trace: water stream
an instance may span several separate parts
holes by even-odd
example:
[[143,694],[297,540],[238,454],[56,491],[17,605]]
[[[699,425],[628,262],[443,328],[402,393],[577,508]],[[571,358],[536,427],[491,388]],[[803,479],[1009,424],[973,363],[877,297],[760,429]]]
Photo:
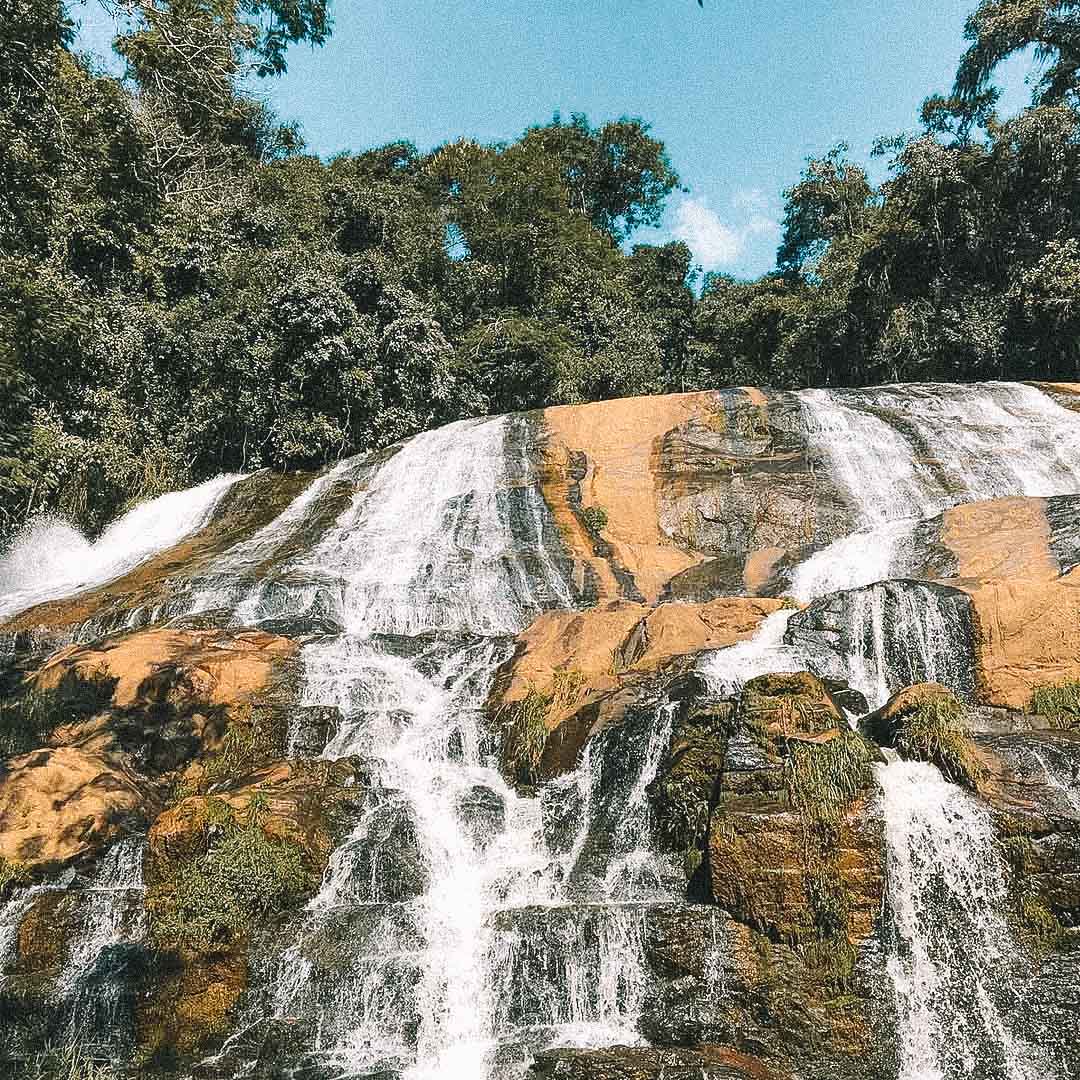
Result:
[[[542,611],[579,606],[579,592],[540,488],[528,421],[509,417],[462,422],[415,437],[373,463],[353,459],[320,477],[276,520],[225,554],[186,602],[189,610],[230,609],[236,622],[320,619],[329,630],[304,646],[304,704],[336,707],[341,719],[323,752],[325,758],[358,757],[373,776],[355,821],[331,857],[320,888],[280,946],[259,954],[244,1023],[278,1019],[310,1024],[315,1058],[345,1077],[510,1079],[539,1047],[634,1045],[651,986],[645,947],[653,908],[682,899],[682,871],[652,849],[647,791],[669,742],[673,709],[642,709],[588,743],[575,770],[531,792],[518,792],[500,775],[482,711],[496,667],[511,653],[512,638]],[[879,705],[902,679],[950,677],[940,663],[956,642],[935,603],[888,580],[915,523],[967,498],[1080,491],[1080,420],[1031,387],[979,386],[803,392],[800,397],[810,450],[851,505],[850,528],[797,567],[791,585],[801,603],[859,588],[842,610],[851,650],[841,654],[843,674]],[[1017,959],[1002,920],[1004,880],[988,819],[975,803],[928,766],[895,762],[879,772],[889,860],[889,908],[896,928],[889,968],[901,1019],[902,1080],[1031,1080],[1051,1074],[1010,1027]],[[23,542],[0,560],[0,615],[109,579],[200,526],[233,479],[222,478],[130,512],[92,546],[63,532],[57,564],[35,584]],[[62,992],[74,997],[104,955],[141,932],[120,914],[119,895],[139,888],[133,848],[116,852],[87,890],[87,928],[61,979]],[[730,693],[755,674],[807,667],[808,659],[789,634],[792,610],[767,617],[753,639],[710,655],[700,665],[716,691]],[[317,542],[281,562],[266,581],[246,579],[268,554],[288,549],[318,519]],[[0,913],[0,958],[9,950],[33,891],[15,894]],[[709,980],[720,993],[724,967],[714,921]],[[973,1039],[988,1047],[988,1066],[964,1056]],[[898,637],[911,644],[902,663],[890,649]],[[929,916],[947,910],[949,927]]]
[[1004,915],[1009,907],[1003,861],[989,812],[962,789],[946,781],[932,764],[897,761],[877,767],[887,844],[887,892],[893,943],[888,965],[901,1021],[898,1036],[901,1080],[1047,1080],[1055,1071],[1036,1049],[1024,1042],[1015,1016],[1025,991],[1025,961],[1011,934]]

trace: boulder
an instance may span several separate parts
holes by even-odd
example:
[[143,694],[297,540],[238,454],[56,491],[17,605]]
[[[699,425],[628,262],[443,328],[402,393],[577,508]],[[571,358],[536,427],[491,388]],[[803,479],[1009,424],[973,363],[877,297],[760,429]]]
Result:
[[653,608],[627,601],[612,601],[584,611],[543,613],[517,639],[513,656],[498,670],[488,702],[488,714],[504,748],[504,761],[512,774],[513,729],[525,719],[536,728],[538,775],[546,779],[573,766],[587,736],[620,720],[629,706],[641,699],[651,678],[674,667],[687,668],[698,653],[731,645],[751,637],[765,617],[784,606],[781,600],[730,596],[699,605],[666,603]]
[[90,860],[111,841],[130,829],[133,817],[145,817],[153,806],[152,793],[145,780],[108,757],[75,747],[60,747],[35,751],[8,761],[0,772],[0,859],[40,872]]

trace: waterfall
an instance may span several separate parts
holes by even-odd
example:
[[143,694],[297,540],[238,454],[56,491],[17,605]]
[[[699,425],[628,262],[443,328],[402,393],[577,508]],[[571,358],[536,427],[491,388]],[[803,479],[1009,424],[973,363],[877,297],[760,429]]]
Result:
[[1019,384],[989,383],[966,386],[939,384],[847,390],[808,390],[799,392],[811,460],[820,460],[853,507],[853,530],[804,562],[793,576],[792,591],[801,601],[883,580],[893,572],[896,554],[916,522],[962,502],[1015,495],[1044,496],[1080,491],[1080,418],[1037,389]]
[[40,895],[57,887],[49,883],[41,883],[36,885],[14,889],[0,908],[0,989],[4,986],[8,968],[16,956],[20,927],[24,918],[29,912]]
[[974,1076],[989,1080],[1046,1080],[1054,1074],[1048,1063],[1019,1036],[1014,1014],[1023,993],[1024,964],[1005,921],[1008,899],[1004,870],[989,812],[958,787],[945,781],[934,765],[896,761],[877,768],[887,843],[887,895],[894,942],[888,965],[898,1011],[900,1080],[954,1080]]
[[[247,1019],[306,1017],[314,1023],[317,1057],[352,1074],[384,1070],[411,1078],[509,1076],[535,1047],[641,1041],[634,1028],[645,1002],[643,927],[648,901],[668,895],[670,874],[649,851],[647,788],[671,737],[672,709],[646,711],[617,747],[614,734],[593,741],[575,772],[526,797],[509,787],[497,768],[482,712],[495,669],[507,656],[511,638],[543,610],[577,604],[571,573],[528,453],[525,422],[512,417],[452,425],[411,439],[363,475],[350,504],[312,549],[280,569],[290,587],[274,590],[257,585],[235,608],[247,620],[323,612],[344,631],[306,644],[304,704],[336,706],[343,719],[323,752],[328,759],[356,755],[369,764],[375,779],[351,832],[332,854],[320,888],[300,919],[288,949],[262,959],[269,991],[248,1004]],[[552,991],[564,978],[573,990],[563,1001]]]
[[751,638],[728,647],[706,654],[698,664],[698,668],[705,677],[712,691],[718,695],[730,695],[736,693],[746,681],[757,676],[774,672],[802,670],[806,665],[799,650],[785,644],[786,630],[795,610],[781,610],[768,615]]
[[39,603],[70,596],[107,583],[205,526],[224,494],[239,477],[235,475],[223,475],[187,490],[169,493],[135,506],[109,526],[95,542],[90,542],[76,528],[56,517],[35,518],[16,536],[7,551],[0,555],[0,619],[5,619]]
[[80,892],[78,928],[58,979],[56,995],[66,1003],[71,1031],[77,1041],[86,1045],[104,1041],[103,1051],[121,1034],[120,998],[129,989],[111,966],[111,955],[125,946],[142,942],[146,932],[146,921],[142,903],[144,891],[142,870],[146,839],[139,837],[118,842],[107,851],[95,873]]
[[1044,775],[1047,784],[1058,793],[1061,800],[1071,811],[1080,817],[1080,764],[1049,742],[1040,751],[1032,749],[1030,752]]

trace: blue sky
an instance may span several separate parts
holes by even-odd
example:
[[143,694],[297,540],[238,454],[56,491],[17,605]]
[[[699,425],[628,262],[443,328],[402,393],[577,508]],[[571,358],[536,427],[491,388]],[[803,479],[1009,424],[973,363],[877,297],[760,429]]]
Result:
[[[423,150],[463,135],[484,141],[508,140],[557,111],[587,113],[594,124],[623,115],[643,117],[663,141],[689,192],[672,197],[661,231],[642,231],[638,239],[653,241],[678,236],[689,243],[702,267],[752,277],[773,267],[784,188],[797,180],[806,158],[844,139],[857,159],[867,161],[873,137],[915,128],[919,103],[932,91],[947,91],[963,46],[962,23],[977,0],[779,0],[770,3],[720,0],[610,0],[395,0],[335,0],[335,34],[323,49],[294,48],[286,77],[258,84],[282,118],[299,120],[310,148],[323,156],[408,138]],[[83,22],[83,46],[105,53],[110,28],[96,0],[89,0],[72,11]],[[1025,103],[1027,65],[1022,60],[1001,73],[1006,112]]]

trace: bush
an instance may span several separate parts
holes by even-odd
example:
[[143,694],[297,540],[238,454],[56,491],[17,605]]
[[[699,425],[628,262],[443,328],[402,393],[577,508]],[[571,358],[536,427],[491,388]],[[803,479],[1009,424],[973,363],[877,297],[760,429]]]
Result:
[[790,742],[790,754],[785,765],[785,781],[792,805],[816,823],[836,824],[857,796],[871,781],[870,766],[878,757],[878,751],[866,738],[856,732],[841,732],[838,736],[824,743]]
[[606,510],[600,506],[588,506],[582,512],[582,516],[588,529],[595,533],[600,533],[605,529],[608,523],[608,516]]
[[203,853],[184,858],[175,866],[170,879],[153,889],[147,900],[153,937],[159,947],[201,951],[228,945],[247,934],[251,927],[267,915],[294,907],[308,898],[319,883],[301,846],[293,841],[268,838],[259,823],[266,801],[255,796],[243,821],[224,801],[212,799],[208,802],[205,828],[206,848]]
[[1068,680],[1059,683],[1039,685],[1033,689],[1030,704],[1030,711],[1037,715],[1049,717],[1056,728],[1067,729],[1080,726],[1080,680]]
[[921,702],[903,717],[896,734],[895,747],[902,757],[931,762],[939,768],[947,778],[976,790],[985,770],[970,734],[963,705],[954,697],[941,696]]

